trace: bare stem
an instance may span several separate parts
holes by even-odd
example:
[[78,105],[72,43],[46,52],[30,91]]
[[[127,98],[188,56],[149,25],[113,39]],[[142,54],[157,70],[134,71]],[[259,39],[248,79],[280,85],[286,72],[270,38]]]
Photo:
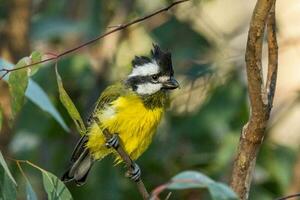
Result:
[[275,0],[274,2],[271,9],[269,13],[267,24],[267,30],[268,50],[268,70],[266,86],[269,103],[272,108],[274,94],[275,92],[277,78],[278,62],[278,47],[276,33],[275,9]]
[[1,80],[9,73],[13,71],[19,70],[31,67],[35,65],[47,62],[54,60],[56,60],[66,55],[76,51],[93,43],[115,32],[117,32],[125,29],[128,28],[128,27],[146,20],[154,16],[167,11],[176,5],[190,0],[178,0],[165,7],[143,17],[138,18],[130,22],[123,24],[121,24],[117,26],[111,30],[102,34],[95,38],[77,46],[73,48],[64,51],[60,53],[53,57],[42,60],[38,62],[27,65],[18,68],[8,69],[5,68],[1,69],[0,70],[1,71],[5,73],[0,77],[0,81]]
[[[251,182],[252,177],[256,162],[256,158],[264,137],[272,106],[275,93],[277,73],[278,50],[277,45],[275,23],[275,0],[257,0],[257,2],[253,14],[249,30],[246,53],[246,66],[248,82],[248,87],[251,111],[248,123],[244,127],[241,134],[238,149],[233,168],[231,184],[232,188],[242,200],[248,199]],[[269,57],[267,81],[266,80],[266,87],[263,82],[262,67],[262,52],[264,31],[267,23],[268,27],[268,45]]]
[[[125,163],[127,167],[128,170],[132,169],[134,167],[134,163],[130,157],[121,145],[118,145],[117,149],[116,147],[115,149]],[[137,187],[144,200],[148,200],[150,196],[147,190],[146,189],[144,184],[141,178],[136,182],[137,186]],[[111,139],[114,136],[106,129],[105,129],[102,131],[106,139],[107,140]]]
[[300,193],[296,193],[296,194],[289,195],[287,196],[281,197],[275,200],[285,200],[297,197],[300,197]]
[[[114,146],[114,148],[119,155],[122,159],[126,165],[127,169],[130,170],[134,168],[134,163],[130,157],[124,149],[120,143],[116,148]],[[150,197],[150,196],[141,178],[136,182],[136,184],[138,189],[144,200],[148,200]],[[106,140],[110,140],[113,136],[107,129],[103,129],[102,132],[106,139]],[[100,129],[100,127],[101,123],[98,118],[94,118]]]

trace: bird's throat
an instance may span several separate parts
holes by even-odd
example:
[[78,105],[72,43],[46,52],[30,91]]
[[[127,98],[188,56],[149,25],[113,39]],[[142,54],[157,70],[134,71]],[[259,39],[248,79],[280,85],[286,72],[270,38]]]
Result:
[[146,108],[152,109],[159,108],[167,108],[169,105],[170,104],[169,95],[168,93],[161,91],[158,92],[154,94],[148,95],[144,95],[141,97]]

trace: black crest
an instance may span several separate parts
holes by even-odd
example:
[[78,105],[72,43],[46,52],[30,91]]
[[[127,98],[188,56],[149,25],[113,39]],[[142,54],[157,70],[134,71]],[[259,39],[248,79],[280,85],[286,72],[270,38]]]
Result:
[[132,66],[135,67],[145,65],[145,64],[153,62],[154,59],[159,66],[162,74],[171,75],[173,75],[173,70],[171,57],[171,53],[167,51],[166,52],[162,51],[160,47],[158,46],[159,45],[153,44],[153,48],[151,51],[151,58],[144,56],[135,56],[133,60],[132,61]]
[[151,51],[152,58],[156,61],[161,68],[163,73],[164,73],[168,74],[173,75],[174,72],[173,71],[171,56],[171,53],[167,51],[167,52],[162,51],[158,45],[154,44],[153,45],[153,49]]
[[142,66],[143,65],[151,62],[151,59],[147,57],[143,56],[135,56],[135,57],[132,61],[132,66],[134,67],[138,66]]

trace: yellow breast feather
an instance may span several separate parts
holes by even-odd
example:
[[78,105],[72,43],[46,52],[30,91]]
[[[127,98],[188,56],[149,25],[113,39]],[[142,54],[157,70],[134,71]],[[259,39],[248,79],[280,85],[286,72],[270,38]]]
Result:
[[[121,140],[123,147],[133,160],[137,159],[148,147],[151,142],[156,129],[160,121],[164,111],[164,107],[149,108],[145,106],[143,100],[139,96],[132,94],[120,97],[96,113],[96,117],[102,122],[102,128],[107,128],[112,133],[118,134]],[[113,151],[105,147],[105,139],[98,126],[94,121],[89,130],[89,139],[86,146],[87,146],[95,159],[101,159]]]

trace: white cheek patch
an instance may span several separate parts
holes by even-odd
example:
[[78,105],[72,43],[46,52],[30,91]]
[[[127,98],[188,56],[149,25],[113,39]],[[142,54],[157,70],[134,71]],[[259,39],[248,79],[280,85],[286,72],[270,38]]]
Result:
[[136,93],[137,92],[139,94],[144,95],[148,94],[149,95],[153,94],[157,92],[162,88],[162,84],[158,83],[157,84],[151,83],[143,83],[145,84],[141,84],[137,85]]
[[135,66],[132,71],[132,72],[129,76],[129,77],[140,76],[147,76],[155,74],[158,74],[159,72],[159,67],[154,60],[153,62],[149,63],[139,66]]

